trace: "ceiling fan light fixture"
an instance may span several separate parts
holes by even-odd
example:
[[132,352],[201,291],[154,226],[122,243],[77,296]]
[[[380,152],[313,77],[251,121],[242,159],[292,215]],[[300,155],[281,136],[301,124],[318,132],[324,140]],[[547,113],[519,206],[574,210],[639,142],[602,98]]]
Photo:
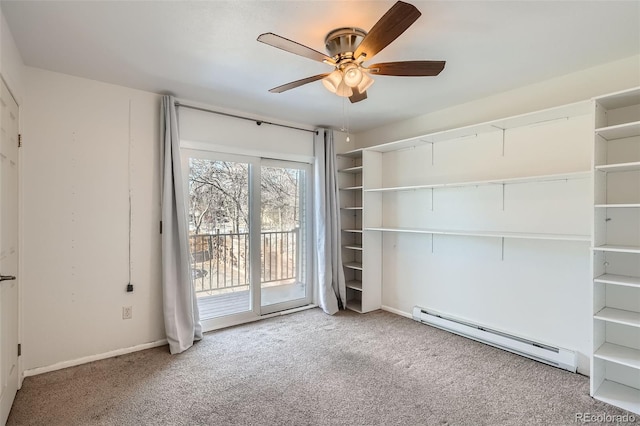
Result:
[[339,86],[343,79],[342,72],[337,69],[331,73],[327,76],[322,79],[322,82],[326,89],[335,94]]
[[357,86],[358,91],[359,93],[363,93],[374,83],[374,79],[366,72],[361,72],[362,76],[362,78],[360,82]]
[[335,93],[339,96],[344,97],[349,97],[353,95],[353,92],[352,88],[347,85],[343,80],[338,86]]
[[353,63],[349,63],[343,70],[344,76],[344,81],[346,85],[352,88],[359,85],[363,78],[363,73],[359,67],[359,66]]

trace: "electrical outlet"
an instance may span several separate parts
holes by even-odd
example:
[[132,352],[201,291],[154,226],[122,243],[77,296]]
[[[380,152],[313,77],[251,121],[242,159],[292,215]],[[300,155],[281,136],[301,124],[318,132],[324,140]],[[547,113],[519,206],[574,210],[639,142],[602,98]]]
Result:
[[122,319],[132,319],[132,306],[123,306],[122,309]]

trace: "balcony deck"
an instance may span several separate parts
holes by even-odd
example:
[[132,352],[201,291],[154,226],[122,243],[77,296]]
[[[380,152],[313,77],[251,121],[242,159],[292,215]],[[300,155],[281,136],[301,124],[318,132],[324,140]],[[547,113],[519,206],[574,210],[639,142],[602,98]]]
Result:
[[[198,304],[201,320],[209,319],[248,311],[250,308],[250,290],[238,289],[237,290],[214,295],[198,296]],[[295,299],[303,298],[305,295],[305,286],[301,283],[289,283],[283,284],[269,283],[269,286],[263,286],[262,291],[262,305],[264,306]]]

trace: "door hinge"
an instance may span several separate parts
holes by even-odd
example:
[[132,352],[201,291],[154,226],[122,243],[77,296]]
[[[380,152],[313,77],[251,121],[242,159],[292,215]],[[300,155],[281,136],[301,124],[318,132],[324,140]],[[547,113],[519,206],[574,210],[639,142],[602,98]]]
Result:
[[21,344],[18,344],[18,356],[21,356],[21,351],[22,353],[21,348]]
[[20,134],[18,134],[18,147],[22,147],[22,135]]

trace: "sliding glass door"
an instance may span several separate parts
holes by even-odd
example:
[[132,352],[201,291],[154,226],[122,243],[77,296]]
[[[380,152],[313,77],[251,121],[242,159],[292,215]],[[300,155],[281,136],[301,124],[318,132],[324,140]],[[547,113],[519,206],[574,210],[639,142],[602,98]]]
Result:
[[308,204],[309,184],[309,165],[305,164],[270,160],[262,160],[261,165],[261,226],[260,239],[261,261],[261,300],[262,312],[266,313],[299,306],[310,302],[310,290],[307,282],[308,272],[309,239],[310,211]]
[[192,276],[198,300],[201,320],[212,320],[213,327],[233,324],[264,314],[305,305],[311,303],[311,292],[308,280],[310,267],[310,188],[308,164],[287,162],[193,150],[183,150],[183,161],[187,194],[189,226],[189,242]]

